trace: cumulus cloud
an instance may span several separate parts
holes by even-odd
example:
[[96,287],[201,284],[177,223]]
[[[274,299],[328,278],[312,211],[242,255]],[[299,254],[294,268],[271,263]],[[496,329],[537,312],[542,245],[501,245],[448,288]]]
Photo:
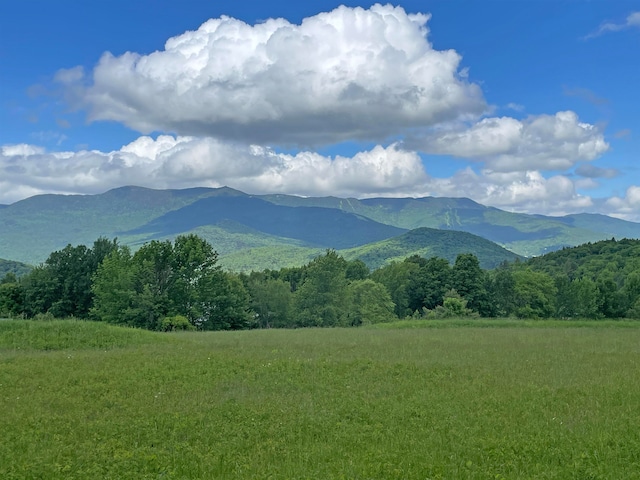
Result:
[[512,172],[497,172],[484,169],[479,174],[470,168],[462,169],[449,178],[437,178],[428,174],[422,159],[416,152],[403,150],[399,145],[378,146],[350,157],[328,157],[304,150],[294,155],[277,152],[269,148],[225,142],[212,138],[176,137],[162,135],[155,139],[144,136],[115,151],[48,152],[41,148],[29,145],[1,146],[0,163],[0,203],[7,203],[39,193],[100,193],[114,187],[131,184],[156,188],[184,188],[196,186],[217,187],[227,185],[249,193],[283,193],[310,196],[336,195],[362,198],[378,196],[399,197],[445,196],[470,198],[480,203],[514,211],[557,215],[579,211],[593,207],[592,198],[578,194],[572,179],[562,175],[546,178],[538,171]]
[[116,56],[106,52],[91,73],[86,76],[81,68],[60,71],[56,78],[63,84],[69,103],[79,102],[89,111],[90,120],[115,120],[143,133],[157,131],[240,140],[248,143],[306,145],[328,144],[355,139],[381,141],[411,128],[429,126],[456,119],[477,117],[487,108],[480,87],[468,81],[464,70],[459,70],[460,56],[453,50],[435,51],[427,39],[429,14],[408,14],[400,7],[377,4],[368,9],[342,7],[304,19],[298,26],[283,19],[271,19],[253,26],[226,16],[207,21],[199,28],[169,39],[162,50],[147,55],[131,52]]
[[[409,14],[400,7],[376,4],[369,9],[342,7],[304,19],[299,25],[277,18],[253,25],[225,16],[207,21],[197,29],[169,39],[162,50],[146,55],[130,51],[118,57],[106,52],[92,70],[76,67],[58,71],[54,79],[68,105],[87,110],[89,120],[114,120],[146,134],[164,132],[172,135],[144,136],[110,153],[93,150],[53,152],[28,144],[0,146],[0,204],[40,193],[98,193],[127,184],[157,188],[216,187],[227,185],[249,193],[276,193],[364,197],[383,196],[465,196],[484,204],[519,212],[560,214],[600,207],[576,190],[596,187],[595,178],[609,178],[618,172],[587,165],[609,149],[600,128],[580,121],[576,113],[569,111],[523,118],[493,117],[478,85],[472,83],[458,53],[452,50],[435,50],[428,40],[428,14]],[[448,179],[428,175],[429,159],[422,154],[448,155],[475,161],[477,168],[463,168]],[[322,156],[306,147],[363,139],[379,145],[351,156]],[[612,199],[608,209],[632,204],[630,193],[623,199]],[[545,177],[542,172],[562,172],[577,166],[576,177],[559,174]],[[277,147],[298,147],[298,154],[284,154]],[[523,106],[511,102],[503,108],[522,112]],[[587,91],[569,91],[583,96]]]
[[132,184],[157,188],[179,188],[195,186],[217,187],[227,185],[252,193],[272,193],[277,192],[307,195],[333,195],[354,196],[382,195],[405,190],[416,190],[428,180],[419,155],[399,149],[396,145],[385,147],[379,146],[351,157],[327,157],[311,152],[300,152],[295,155],[279,153],[269,148],[222,142],[212,138],[176,137],[163,135],[155,139],[144,136],[116,151],[47,152],[41,148],[28,145],[3,146],[0,162],[0,203],[6,203],[34,194],[47,192],[66,193],[97,193],[126,184]]
[[523,213],[537,213],[551,215],[563,215],[580,211],[592,207],[593,203],[590,197],[578,194],[572,180],[566,176],[560,175],[545,178],[540,172],[534,171],[503,173],[485,170],[480,173],[474,172],[471,168],[467,167],[448,179],[434,179],[432,191],[438,196],[463,196],[468,197],[484,205],[494,206],[505,210]]
[[585,39],[588,39],[600,36],[600,35],[611,32],[616,32],[624,30],[631,28],[640,28],[640,11],[629,13],[624,22],[617,23],[613,22],[608,22],[604,23],[595,31],[586,36]]
[[620,218],[635,221],[640,221],[640,186],[632,185],[626,189],[624,197],[620,197],[616,196],[608,198],[604,203],[603,213],[607,213]]
[[566,170],[581,161],[592,161],[608,150],[609,146],[605,140],[602,132],[596,126],[578,121],[578,117],[573,111],[565,111],[550,115],[531,116],[523,120],[507,117],[485,118],[467,128],[448,129],[440,128],[406,140],[408,148],[414,148],[428,153],[449,155],[482,162],[491,170],[502,172],[520,172],[532,170]]

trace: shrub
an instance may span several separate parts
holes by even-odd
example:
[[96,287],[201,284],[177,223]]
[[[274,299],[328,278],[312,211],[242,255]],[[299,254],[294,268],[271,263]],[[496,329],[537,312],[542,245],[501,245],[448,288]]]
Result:
[[181,315],[171,316],[162,318],[160,324],[160,331],[180,331],[195,330],[195,327],[191,324],[187,318]]

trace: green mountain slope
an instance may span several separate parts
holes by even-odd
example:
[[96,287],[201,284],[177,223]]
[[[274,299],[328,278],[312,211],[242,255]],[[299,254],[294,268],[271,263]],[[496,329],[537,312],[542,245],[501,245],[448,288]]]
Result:
[[612,240],[589,243],[575,247],[567,248],[528,260],[526,264],[535,270],[542,271],[555,276],[566,275],[571,278],[587,278],[594,280],[601,278],[609,278],[621,285],[628,275],[635,272],[640,272],[640,240],[632,239]]
[[68,244],[90,244],[100,236],[112,237],[119,236],[121,232],[138,227],[167,212],[180,208],[206,196],[244,194],[230,189],[217,189],[155,190],[138,187],[123,187],[98,195],[39,195],[20,201],[0,210],[0,257],[35,264],[42,262],[51,251],[63,248]]
[[625,238],[640,238],[640,224],[598,214],[578,214],[568,215],[564,217],[559,217],[558,220],[570,226],[588,230],[595,230],[604,234],[607,238],[616,237],[620,239]]
[[586,214],[563,217],[553,217],[507,212],[496,208],[484,206],[465,198],[398,198],[344,199],[332,197],[305,198],[282,195],[267,195],[262,198],[277,204],[293,206],[313,205],[334,208],[364,216],[379,222],[407,229],[425,227],[449,230],[466,231],[490,240],[520,255],[527,256],[535,256],[564,247],[616,237],[640,238],[640,224],[611,218],[601,215]]
[[12,273],[19,277],[29,272],[32,268],[32,267],[23,263],[4,259],[0,258],[0,279],[4,278],[7,273]]
[[[250,195],[228,188],[198,188],[182,190],[155,190],[137,187],[123,187],[98,195],[40,195],[0,208],[0,257],[34,265],[45,260],[50,253],[69,244],[90,244],[100,236],[119,238],[120,243],[135,247],[152,239],[173,239],[177,234],[196,233],[207,239],[220,252],[222,264],[237,269],[268,268],[305,263],[326,248],[335,248],[350,256],[363,255],[371,265],[378,265],[381,259],[398,258],[415,253],[451,258],[447,251],[434,246],[418,245],[417,250],[384,242],[418,227],[472,233],[524,256],[532,256],[565,247],[612,238],[640,238],[640,224],[591,214],[550,217],[512,213],[481,205],[468,199],[452,198],[378,198],[361,200],[335,197],[307,198],[284,195]],[[442,241],[453,243],[452,238],[443,237]]]
[[172,239],[178,234],[197,233],[211,242],[222,256],[256,248],[273,248],[284,246],[311,249],[352,247],[402,234],[403,229],[375,222],[367,218],[338,210],[314,207],[292,208],[274,204],[229,188],[214,189],[154,190],[135,187],[124,187],[99,195],[45,195],[32,197],[0,210],[0,256],[32,264],[44,261],[51,252],[63,248],[68,244],[90,244],[101,235],[109,238],[118,237],[121,244],[136,246],[153,239]]
[[273,236],[283,237],[300,241],[310,246],[333,248],[338,249],[352,247],[392,237],[404,232],[403,229],[379,223],[372,220],[336,209],[317,207],[293,207],[277,205],[252,196],[215,196],[198,200],[189,205],[168,213],[143,226],[125,233],[129,235],[147,234],[151,237],[175,235],[208,225],[218,225],[225,222],[230,222],[247,227],[254,231]]
[[400,261],[409,256],[416,254],[427,258],[434,256],[447,259],[452,264],[458,255],[464,253],[472,253],[477,256],[482,267],[486,269],[494,268],[504,261],[513,261],[521,257],[481,237],[465,232],[432,229],[423,227],[408,232],[397,237],[340,252],[347,260],[360,259],[371,269],[376,269],[392,261]]

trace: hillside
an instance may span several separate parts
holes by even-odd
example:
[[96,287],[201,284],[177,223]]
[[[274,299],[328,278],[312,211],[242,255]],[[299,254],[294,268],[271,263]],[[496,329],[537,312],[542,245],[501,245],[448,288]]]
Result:
[[628,239],[617,240],[612,239],[594,243],[590,243],[549,253],[540,257],[530,259],[525,263],[534,270],[541,271],[554,276],[566,275],[570,278],[587,278],[593,280],[603,279],[607,278],[615,281],[618,285],[622,285],[628,275],[640,272],[640,240]]
[[277,205],[252,196],[216,196],[200,199],[189,205],[168,213],[139,228],[125,233],[127,235],[147,234],[148,238],[172,236],[208,225],[234,224],[243,226],[256,232],[301,241],[309,246],[339,249],[353,247],[395,236],[405,231],[404,230],[336,209],[316,207],[292,207]]
[[600,215],[583,214],[564,217],[551,217],[539,215],[531,215],[508,212],[492,207],[487,207],[465,198],[437,198],[433,197],[413,198],[396,198],[344,199],[332,197],[305,198],[283,195],[269,195],[261,197],[276,204],[294,206],[312,205],[338,209],[367,217],[379,222],[407,229],[426,227],[438,229],[464,231],[480,236],[522,256],[535,256],[567,246],[573,246],[588,242],[603,240],[615,236],[619,237],[640,238],[640,224],[629,222]]
[[478,257],[481,267],[485,269],[494,268],[504,261],[513,261],[521,257],[481,237],[465,232],[432,229],[422,227],[390,239],[347,250],[340,251],[346,259],[360,259],[372,270],[380,267],[392,261],[401,261],[409,256],[416,254],[428,258],[433,256],[447,259],[452,265],[458,255],[464,253],[473,253]]
[[0,281],[8,273],[12,273],[19,277],[29,272],[33,268],[23,263],[4,259],[0,258]]
[[[118,238],[120,243],[136,247],[152,239],[173,239],[177,234],[196,233],[208,240],[221,255],[221,262],[225,267],[242,270],[268,268],[304,263],[328,247],[344,251],[346,256],[363,255],[371,265],[377,265],[382,257],[397,258],[419,252],[384,241],[418,228],[427,228],[470,233],[491,241],[519,255],[534,256],[562,248],[612,238],[640,238],[640,224],[598,215],[587,214],[553,217],[512,213],[484,206],[465,198],[400,198],[346,199],[334,197],[308,198],[285,195],[250,195],[228,188],[196,188],[181,190],[155,190],[137,187],[123,187],[98,195],[39,195],[0,208],[0,257],[33,265],[44,261],[51,252],[63,248],[68,244],[90,244],[99,237]],[[446,248],[419,245],[418,250],[426,255],[446,255]],[[356,248],[363,253],[347,251]]]
[[50,252],[62,248],[68,244],[90,244],[100,236],[115,237],[124,231],[138,227],[167,212],[189,204],[205,196],[218,194],[233,195],[235,191],[228,189],[155,190],[138,187],[123,187],[98,195],[38,195],[12,204],[0,211],[0,257],[32,264],[41,263]]

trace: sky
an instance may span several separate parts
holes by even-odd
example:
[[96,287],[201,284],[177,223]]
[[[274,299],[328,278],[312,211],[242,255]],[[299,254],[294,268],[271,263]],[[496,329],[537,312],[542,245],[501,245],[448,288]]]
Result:
[[389,4],[338,2],[151,0],[18,0],[3,2],[0,14],[0,204],[9,204],[37,194],[93,194],[129,184],[152,188],[231,187],[251,194],[282,193],[307,196],[374,197],[464,197],[509,211],[550,215],[591,212],[640,222],[640,3],[636,0],[426,0]]

